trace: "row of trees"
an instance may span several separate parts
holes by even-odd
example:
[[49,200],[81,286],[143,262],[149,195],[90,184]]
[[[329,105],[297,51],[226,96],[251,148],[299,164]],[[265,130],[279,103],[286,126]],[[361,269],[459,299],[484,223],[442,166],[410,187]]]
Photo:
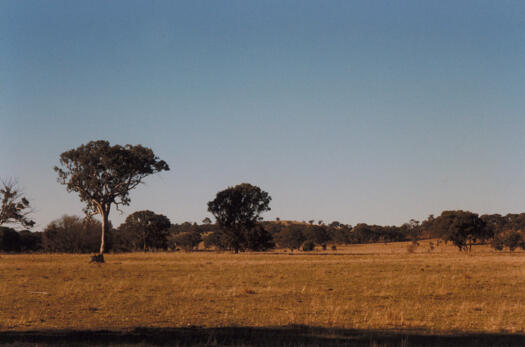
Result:
[[[489,243],[496,249],[501,250],[506,248],[512,251],[519,247],[525,247],[525,239],[521,230],[525,230],[525,214],[510,214],[503,216],[497,214],[480,216],[467,211],[445,211],[438,217],[431,216],[421,223],[413,220],[400,226],[380,226],[361,223],[353,227],[336,221],[328,224],[320,222],[265,221],[256,222],[254,228],[246,228],[233,238],[230,233],[224,232],[224,227],[206,217],[201,224],[193,223],[172,224],[167,217],[150,211],[137,211],[126,218],[125,222],[115,229],[110,224],[104,240],[107,250],[114,252],[178,250],[191,251],[203,246],[208,249],[247,251],[261,251],[278,247],[293,250],[311,250],[316,247],[325,248],[339,244],[390,242],[431,238],[439,238],[453,243],[461,250],[469,251],[475,243]],[[18,231],[0,226],[0,251],[9,252],[60,252],[83,253],[96,252],[100,244],[100,234],[101,222],[92,218],[87,219],[79,216],[63,216],[49,224],[42,232]]]
[[[123,224],[113,231],[109,218],[110,210],[130,203],[129,193],[149,175],[169,170],[168,164],[156,156],[151,149],[138,145],[111,145],[106,141],[93,141],[60,154],[60,166],[55,167],[59,183],[63,184],[69,192],[76,192],[85,204],[85,218],[66,216],[50,224],[42,234],[18,233],[4,227],[0,235],[0,250],[17,251],[39,249],[49,251],[91,252],[99,239],[98,260],[104,262],[103,253],[108,249],[117,251],[167,249],[179,246],[190,251],[203,241],[205,246],[232,250],[236,253],[243,250],[265,250],[277,246],[293,249],[310,249],[316,245],[326,248],[328,243],[345,243],[388,242],[427,237],[438,237],[452,242],[461,250],[470,250],[473,244],[491,240],[495,249],[525,247],[520,229],[525,228],[525,217],[521,215],[479,215],[466,211],[444,211],[437,219],[432,216],[420,223],[414,219],[400,227],[359,224],[353,227],[336,222],[325,225],[322,221],[305,223],[262,222],[261,214],[270,210],[271,196],[258,187],[245,183],[218,192],[214,200],[208,202],[208,210],[216,219],[215,225],[208,219],[201,225],[194,224],[173,226],[167,217],[148,211],[138,211],[129,216]],[[0,213],[0,224],[17,223],[25,227],[32,227],[35,222],[28,218],[31,211],[29,202],[12,181],[4,182],[0,185],[2,201]],[[93,219],[93,215],[100,215],[100,222]]]

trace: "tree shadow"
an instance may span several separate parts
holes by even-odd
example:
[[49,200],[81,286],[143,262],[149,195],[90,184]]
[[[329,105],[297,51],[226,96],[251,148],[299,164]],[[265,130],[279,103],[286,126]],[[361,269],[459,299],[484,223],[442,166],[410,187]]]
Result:
[[284,327],[234,327],[212,328],[191,327],[183,328],[136,328],[132,330],[120,331],[98,330],[53,330],[10,332],[0,332],[0,345],[19,346],[47,346],[52,345],[75,346],[97,345],[102,346],[259,346],[464,346],[525,346],[525,334],[489,333],[469,334],[458,332],[451,332],[447,334],[432,334],[424,330],[365,330],[326,328],[305,326],[286,326]]

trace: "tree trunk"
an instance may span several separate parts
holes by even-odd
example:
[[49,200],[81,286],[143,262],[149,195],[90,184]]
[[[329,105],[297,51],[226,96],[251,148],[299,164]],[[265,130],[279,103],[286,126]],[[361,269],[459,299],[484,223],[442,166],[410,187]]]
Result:
[[102,215],[102,227],[101,240],[101,244],[99,253],[100,255],[104,254],[105,248],[105,238],[109,228],[109,222],[108,217],[109,213],[108,211],[104,211]]

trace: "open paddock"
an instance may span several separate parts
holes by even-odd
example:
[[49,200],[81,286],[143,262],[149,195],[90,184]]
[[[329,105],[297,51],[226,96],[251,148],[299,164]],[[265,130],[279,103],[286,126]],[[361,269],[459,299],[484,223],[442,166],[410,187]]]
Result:
[[0,330],[4,335],[27,332],[80,331],[132,331],[137,328],[165,330],[194,328],[203,329],[278,329],[282,327],[304,327],[350,331],[408,331],[423,335],[446,336],[453,334],[502,334],[521,335],[525,330],[525,252],[496,252],[485,246],[474,247],[472,254],[460,253],[453,246],[440,245],[431,250],[426,240],[413,252],[408,251],[409,243],[354,245],[342,247],[335,251],[313,253],[276,251],[272,253],[232,253],[198,252],[107,254],[105,264],[89,264],[89,255],[45,254],[23,255],[0,255]]

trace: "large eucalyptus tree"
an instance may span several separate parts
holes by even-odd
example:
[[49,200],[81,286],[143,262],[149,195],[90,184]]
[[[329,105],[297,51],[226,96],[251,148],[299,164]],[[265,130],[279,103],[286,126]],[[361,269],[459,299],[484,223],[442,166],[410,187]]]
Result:
[[100,215],[102,219],[102,229],[99,261],[103,261],[103,254],[105,250],[105,240],[109,227],[109,214],[113,204],[118,210],[120,205],[129,205],[130,201],[129,192],[142,182],[144,178],[152,174],[169,170],[168,164],[156,156],[151,149],[140,145],[112,145],[107,141],[100,140],[90,142],[60,154],[60,167],[54,167],[58,175],[58,182],[65,185],[68,191],[78,193],[81,201],[86,203],[85,211],[87,215]]

